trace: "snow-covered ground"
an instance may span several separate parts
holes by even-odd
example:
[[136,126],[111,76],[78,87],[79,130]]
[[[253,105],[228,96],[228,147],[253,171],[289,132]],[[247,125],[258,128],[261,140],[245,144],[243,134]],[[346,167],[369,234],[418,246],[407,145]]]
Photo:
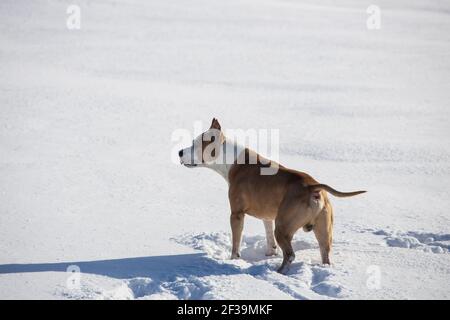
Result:
[[[1,0],[0,11],[0,298],[151,299],[335,299],[369,299],[450,298],[450,127],[450,3],[446,1],[400,0],[396,1],[324,0],[166,0],[162,1],[88,0],[53,1]],[[275,273],[282,257],[264,257],[264,226],[254,218],[246,218],[241,260],[229,260],[230,236],[227,185],[220,176],[206,169],[189,170],[171,161],[173,131],[181,128],[192,130],[195,120],[207,126],[215,115],[225,128],[280,129],[280,161],[340,190],[367,189],[368,194],[348,199],[332,199],[335,210],[333,266],[321,266],[314,234],[299,231],[294,240],[296,259],[287,275]],[[81,7],[81,30],[66,29],[66,9],[71,3]],[[366,8],[373,3],[381,8],[381,30],[368,30]],[[70,264],[79,267],[81,274],[66,272]]]

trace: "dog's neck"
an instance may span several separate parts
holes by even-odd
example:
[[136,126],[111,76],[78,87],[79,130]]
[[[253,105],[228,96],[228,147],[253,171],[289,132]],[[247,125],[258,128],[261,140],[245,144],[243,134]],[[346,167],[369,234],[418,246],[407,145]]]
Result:
[[215,162],[203,165],[213,170],[218,173],[229,183],[229,179],[228,175],[231,168],[235,163],[238,158],[245,149],[245,147],[241,145],[234,141],[231,141],[227,138],[225,138],[225,142],[222,145],[220,149],[220,153],[217,158]]

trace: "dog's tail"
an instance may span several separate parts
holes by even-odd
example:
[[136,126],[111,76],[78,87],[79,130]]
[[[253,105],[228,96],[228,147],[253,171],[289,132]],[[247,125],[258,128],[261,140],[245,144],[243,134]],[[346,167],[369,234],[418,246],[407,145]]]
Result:
[[314,185],[311,185],[308,187],[311,192],[316,192],[320,190],[324,190],[328,192],[337,197],[350,197],[355,196],[359,194],[365,193],[366,191],[343,192],[338,191],[329,186],[325,184],[318,184]]

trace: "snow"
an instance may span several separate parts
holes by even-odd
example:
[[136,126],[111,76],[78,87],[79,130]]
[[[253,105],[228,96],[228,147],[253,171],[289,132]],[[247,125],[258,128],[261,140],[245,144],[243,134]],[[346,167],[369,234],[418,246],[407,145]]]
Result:
[[[450,4],[442,1],[376,1],[381,10],[381,30],[366,29],[367,3],[355,0],[342,1],[248,0],[193,0],[188,5],[182,0],[153,1],[111,0],[100,1],[6,0],[0,2],[0,298],[58,299],[450,299],[449,213],[450,143],[449,125]],[[225,129],[280,129],[280,161],[342,191],[365,189],[369,193],[349,199],[331,199],[336,213],[332,267],[321,265],[317,243],[312,233],[297,232],[293,243],[297,256],[287,276],[275,272],[282,256],[265,257],[264,225],[256,219],[246,218],[241,260],[230,260],[229,210],[225,180],[210,170],[188,169],[170,161],[174,146],[171,135],[177,129],[192,130],[196,120],[207,126],[213,116],[218,118]],[[66,29],[66,8],[75,1],[81,10],[81,30]],[[74,274],[65,271],[72,265],[80,267],[79,286],[69,285]]]

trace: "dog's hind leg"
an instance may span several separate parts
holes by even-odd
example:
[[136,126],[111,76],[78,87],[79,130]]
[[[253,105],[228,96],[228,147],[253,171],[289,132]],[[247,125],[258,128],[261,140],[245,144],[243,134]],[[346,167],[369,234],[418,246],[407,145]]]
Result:
[[283,260],[281,265],[277,271],[282,274],[286,274],[291,264],[295,258],[295,254],[292,247],[291,243],[293,234],[287,233],[285,228],[276,224],[275,233],[276,239],[283,253]]
[[282,201],[275,221],[275,236],[278,243],[283,252],[283,260],[278,272],[284,274],[288,271],[290,264],[295,260],[295,255],[291,243],[293,237],[297,230],[307,224],[311,219],[308,206],[301,201],[298,201],[298,189],[292,188]]
[[319,244],[321,257],[323,264],[330,264],[330,253],[332,245],[333,220],[333,213],[331,205],[328,203],[323,209],[317,218],[313,230]]
[[276,255],[277,243],[276,245],[274,234],[274,221],[272,220],[263,220],[264,224],[266,236],[267,243],[266,252],[266,256],[271,256]]

